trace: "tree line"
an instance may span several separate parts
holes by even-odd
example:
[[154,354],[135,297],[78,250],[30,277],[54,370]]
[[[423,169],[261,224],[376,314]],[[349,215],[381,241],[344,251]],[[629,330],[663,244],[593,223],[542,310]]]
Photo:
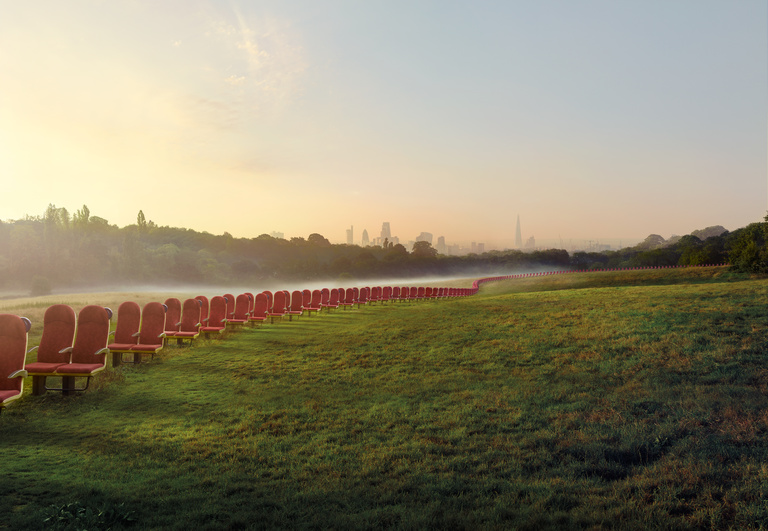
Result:
[[703,239],[693,234],[668,242],[653,234],[639,245],[615,251],[569,253],[558,249],[530,251],[508,250],[458,256],[442,256],[427,242],[417,242],[410,251],[404,245],[387,242],[380,246],[362,247],[356,245],[332,244],[322,235],[314,233],[305,238],[280,239],[263,234],[253,238],[236,238],[229,234],[218,235],[181,228],[158,226],[139,212],[136,223],[123,227],[110,224],[106,219],[91,214],[86,205],[71,215],[66,209],[50,204],[42,216],[27,216],[21,220],[0,222],[0,290],[41,294],[57,289],[142,285],[204,284],[208,285],[257,284],[277,280],[354,280],[486,274],[546,268],[583,270],[642,266],[695,265],[730,262],[743,271],[768,272],[768,220],[731,232],[726,231]]

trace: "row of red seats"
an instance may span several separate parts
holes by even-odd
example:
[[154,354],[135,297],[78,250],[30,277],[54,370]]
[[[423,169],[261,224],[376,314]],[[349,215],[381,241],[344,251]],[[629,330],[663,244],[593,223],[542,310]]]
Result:
[[[217,335],[234,326],[262,323],[268,319],[272,323],[286,316],[291,320],[307,312],[310,316],[317,312],[389,301],[410,301],[474,295],[476,288],[388,287],[339,288],[316,290],[263,292],[256,295],[244,293],[235,297],[230,294],[209,298],[201,296],[181,302],[178,298],[168,298],[165,303],[149,302],[142,308],[135,302],[127,301],[118,306],[116,331],[110,333],[111,309],[95,305],[86,306],[77,315],[69,305],[59,304],[50,306],[44,313],[42,338],[39,345],[27,351],[27,335],[31,326],[29,319],[9,314],[0,314],[0,412],[4,406],[22,395],[24,377],[32,376],[33,395],[40,395],[52,389],[66,394],[86,390],[92,377],[105,369],[107,354],[111,352],[113,367],[125,363],[140,363],[144,355],[154,356],[173,338],[180,344],[186,340],[193,341],[201,334]],[[61,388],[47,387],[47,377],[61,377]],[[37,350],[37,361],[25,364],[26,355]],[[83,387],[77,388],[74,380],[79,377],[87,379]]]

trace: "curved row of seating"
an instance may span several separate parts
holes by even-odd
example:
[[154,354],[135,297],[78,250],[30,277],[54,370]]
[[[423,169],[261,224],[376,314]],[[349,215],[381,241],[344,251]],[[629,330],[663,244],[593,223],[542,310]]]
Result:
[[[387,287],[340,288],[316,290],[262,292],[256,295],[244,293],[236,297],[231,294],[209,298],[201,295],[183,302],[171,297],[165,303],[149,302],[141,310],[135,302],[125,302],[119,305],[115,332],[110,332],[111,309],[92,305],[82,308],[76,320],[73,308],[65,305],[53,305],[45,311],[41,344],[27,351],[27,335],[31,327],[30,319],[9,314],[0,314],[0,413],[6,404],[22,396],[24,377],[33,376],[33,395],[42,394],[49,390],[56,390],[66,394],[87,389],[91,378],[106,368],[107,353],[111,353],[113,367],[125,363],[140,363],[145,355],[153,357],[173,338],[180,344],[187,340],[191,342],[203,333],[206,337],[218,335],[234,327],[279,321],[286,317],[290,320],[306,313],[310,316],[317,312],[394,301],[404,302],[474,295],[485,282],[584,272],[577,270],[562,270],[479,278],[474,281],[471,288]],[[652,266],[644,267],[596,269],[589,272],[671,269],[691,266]],[[46,377],[61,376],[61,388],[46,387]],[[37,350],[37,362],[25,364],[26,355]],[[78,376],[86,379],[84,386],[77,389],[74,381]],[[722,266],[728,264],[708,264],[700,267]],[[114,341],[108,341],[114,333]]]
[[[43,320],[43,331],[39,345],[27,350],[27,339],[31,324],[29,319],[10,314],[0,314],[0,412],[8,404],[22,395],[24,378],[32,376],[32,395],[40,395],[52,390],[68,394],[87,390],[92,378],[107,367],[107,356],[111,354],[113,368],[125,363],[139,364],[147,356],[153,358],[173,339],[179,344],[193,341],[202,334],[207,337],[220,336],[227,330],[246,325],[255,326],[265,322],[275,323],[287,317],[289,321],[300,316],[379,303],[432,300],[466,296],[477,292],[477,288],[387,287],[376,286],[294,291],[264,291],[257,294],[243,293],[235,297],[231,293],[209,298],[202,295],[181,301],[177,298],[169,298],[163,303],[150,301],[141,308],[136,302],[126,301],[118,307],[116,329],[110,333],[112,309],[96,305],[85,306],[76,317],[74,309],[64,304],[52,305],[46,309]],[[61,387],[47,387],[48,377],[61,377]],[[26,356],[37,351],[36,361],[26,364]],[[86,379],[81,387],[76,387],[76,378]]]

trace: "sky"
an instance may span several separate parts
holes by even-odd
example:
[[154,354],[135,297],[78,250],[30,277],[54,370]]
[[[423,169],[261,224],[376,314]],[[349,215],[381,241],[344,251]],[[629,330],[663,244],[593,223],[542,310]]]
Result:
[[559,247],[587,240],[628,245],[653,233],[666,238],[717,224],[732,230],[762,219],[768,209],[768,3],[763,0],[513,0],[497,2],[434,0],[213,1],[195,0],[0,0],[0,220],[43,214],[50,203],[73,212],[82,207],[120,227],[135,223],[139,210],[157,224],[250,238],[276,231],[288,238],[320,233],[336,244],[346,242],[345,230],[354,225],[356,244],[364,228],[375,238],[386,220],[400,241],[413,240],[422,231],[445,237],[447,244],[484,242],[487,248],[513,248],[517,215],[524,239],[534,236],[538,245]]

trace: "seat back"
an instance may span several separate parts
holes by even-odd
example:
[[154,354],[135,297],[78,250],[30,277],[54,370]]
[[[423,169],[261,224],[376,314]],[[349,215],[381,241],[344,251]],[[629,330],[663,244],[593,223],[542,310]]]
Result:
[[44,363],[69,363],[70,357],[69,352],[59,353],[63,349],[73,346],[76,326],[76,316],[74,311],[69,305],[57,304],[47,308],[44,315],[42,336],[37,352],[37,361]]
[[235,301],[234,315],[234,319],[241,320],[247,320],[250,313],[250,299],[247,294],[243,293],[243,294],[238,295]]
[[227,319],[227,302],[223,296],[213,296],[210,301],[209,318],[207,326],[214,327],[224,327]]
[[167,309],[165,321],[165,326],[164,330],[167,332],[174,332],[179,331],[182,310],[181,301],[177,298],[168,298],[165,302]]
[[351,288],[353,289],[354,298],[353,302],[357,302],[359,300],[360,292],[360,288],[356,287]]
[[424,297],[428,298],[432,296],[432,288],[430,287],[426,287],[424,293]]
[[370,288],[370,290],[369,299],[373,302],[377,301],[381,299],[381,287],[377,286]]
[[155,345],[164,342],[160,336],[165,331],[166,313],[166,309],[164,305],[158,302],[150,302],[145,304],[142,310],[142,319],[138,343],[144,345]]
[[418,287],[411,287],[409,291],[409,299],[416,299],[418,296]]
[[311,306],[312,294],[311,290],[305,289],[303,290],[302,291],[302,305],[306,308]]
[[291,305],[290,310],[293,312],[301,312],[303,309],[303,295],[302,291],[296,290],[291,293]]
[[331,290],[327,288],[323,288],[320,292],[321,294],[321,298],[320,302],[324,305],[329,303],[331,294]]
[[339,300],[340,294],[338,289],[334,288],[335,289],[330,290],[330,296],[328,302],[328,304],[335,306],[339,304]]
[[417,297],[420,298],[424,298],[426,292],[425,287],[418,287],[417,290]]
[[284,291],[276,291],[272,303],[272,313],[279,314],[284,314],[286,311],[286,299]]
[[138,338],[134,335],[140,330],[141,314],[141,310],[139,305],[135,302],[129,301],[125,301],[118,306],[117,317],[117,323],[114,338],[114,343],[127,344],[136,344]]
[[382,288],[381,299],[384,301],[389,301],[392,296],[392,294],[393,288],[389,286],[386,286]]
[[201,295],[194,298],[201,302],[201,312],[200,321],[204,327],[206,326],[209,313],[209,300],[206,296]]
[[312,291],[309,306],[313,308],[319,308],[321,305],[322,299],[322,295],[321,291],[316,289]]
[[245,292],[245,295],[248,296],[249,302],[248,314],[250,315],[252,313],[255,300],[254,296],[253,294],[249,292]]
[[368,302],[369,295],[370,291],[370,287],[364,287],[359,290],[358,299],[358,303],[360,304],[364,304]]
[[353,288],[347,288],[345,292],[345,298],[344,300],[345,304],[352,304],[354,303],[356,299],[355,292]]
[[261,292],[267,297],[267,310],[268,312],[272,311],[273,303],[273,295],[271,291],[265,291]]
[[226,319],[230,319],[234,317],[235,305],[236,300],[234,295],[230,294],[225,294],[224,297],[226,301]]
[[201,321],[202,301],[195,299],[186,299],[183,304],[181,318],[180,332],[198,332],[201,325]]
[[110,314],[106,308],[98,305],[86,305],[78,314],[76,334],[71,357],[72,363],[95,364],[105,365],[106,359],[106,351],[97,353],[107,347],[110,329]]
[[255,298],[253,312],[251,317],[258,318],[266,318],[266,314],[268,310],[268,300],[267,296],[263,293],[258,293]]
[[24,378],[7,378],[10,374],[24,369],[27,347],[28,319],[10,314],[0,314],[0,390],[22,392]]

